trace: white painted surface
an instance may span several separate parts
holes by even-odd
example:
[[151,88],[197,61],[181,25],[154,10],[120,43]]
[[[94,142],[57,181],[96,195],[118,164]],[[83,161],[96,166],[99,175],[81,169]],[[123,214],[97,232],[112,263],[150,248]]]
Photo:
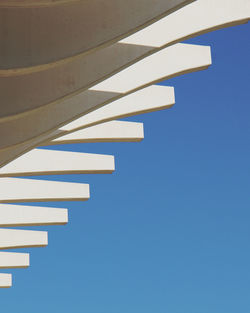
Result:
[[0,252],[0,268],[24,268],[29,266],[30,264],[30,258],[28,253],[24,253],[6,252]]
[[80,128],[86,127],[91,125],[100,123],[123,117],[139,114],[170,107],[175,103],[174,88],[172,87],[161,86],[155,85],[156,86],[151,86],[135,92],[104,106],[60,128],[61,131],[71,131]]
[[168,47],[152,55],[147,57],[114,75],[100,83],[90,88],[90,90],[114,92],[125,93],[148,84],[152,84],[153,82],[158,81],[183,73],[191,71],[196,69],[205,68],[211,65],[211,54],[210,47],[204,46],[185,44],[177,44],[170,47]]
[[130,122],[126,121],[111,121],[76,131],[64,136],[63,136],[44,144],[49,144],[53,145],[58,144],[82,143],[89,142],[120,142],[127,141],[131,142],[136,141],[141,141],[144,137],[143,123]]
[[250,0],[198,0],[190,4],[165,17],[151,25],[120,41],[122,43],[141,45],[156,47],[161,47],[174,42],[183,40],[185,38],[194,36],[208,31],[214,29],[222,28],[224,26],[228,26],[240,23],[250,19]]
[[89,197],[89,184],[73,183],[52,181],[42,180],[26,179],[16,178],[0,178],[0,203],[9,202],[9,203],[33,201],[56,201],[87,200]]
[[0,273],[0,288],[8,288],[12,286],[12,275],[10,274]]
[[58,225],[58,224],[62,225],[68,223],[68,211],[67,209],[48,207],[30,206],[20,205],[16,205],[0,204],[0,227],[11,226],[49,225]]
[[110,155],[93,154],[85,153],[39,149],[35,149],[18,158],[0,169],[0,177],[7,176],[41,175],[56,174],[92,173],[111,173],[115,170],[114,157]]
[[47,245],[48,243],[48,233],[43,231],[20,230],[12,229],[4,229],[0,228],[0,249],[18,248],[29,247],[42,247]]

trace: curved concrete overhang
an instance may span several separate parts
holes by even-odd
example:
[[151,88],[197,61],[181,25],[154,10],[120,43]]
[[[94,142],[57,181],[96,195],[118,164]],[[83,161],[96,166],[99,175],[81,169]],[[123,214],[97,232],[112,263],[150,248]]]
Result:
[[[54,130],[80,116],[96,109],[106,104],[159,81],[179,75],[207,68],[211,63],[210,47],[184,44],[176,44],[176,45],[166,48],[140,61],[88,90],[70,97],[66,97],[64,101],[57,101],[32,111],[26,114],[18,116],[14,119],[10,120],[3,120],[0,124],[0,132],[8,133],[8,138],[1,138],[0,149],[2,149],[19,144]],[[143,67],[143,75],[141,74]]]
[[0,87],[1,99],[4,104],[0,111],[0,119],[10,119],[14,118],[18,115],[60,99],[76,92],[81,92],[85,90],[138,61],[174,43],[206,32],[224,27],[246,22],[250,19],[250,3],[246,0],[240,0],[236,2],[232,0],[197,0],[174,13],[124,39],[119,42],[105,48],[94,51],[90,54],[82,54],[60,61],[54,62],[42,67],[32,67],[13,70],[0,70]]
[[[250,15],[250,0],[198,0],[165,18],[110,46],[115,31],[119,33],[126,23],[122,24],[120,29],[109,32],[108,27],[92,41],[83,43],[86,49],[78,55],[47,64],[16,69],[0,69],[0,83],[2,100],[6,98],[6,105],[13,104],[7,110],[5,105],[0,113],[0,132],[6,134],[7,140],[2,136],[0,142],[0,204],[0,234],[0,249],[31,247],[42,247],[48,244],[48,232],[4,228],[15,226],[61,225],[68,223],[68,211],[65,209],[6,204],[20,202],[67,201],[89,200],[89,185],[85,184],[8,177],[13,176],[76,173],[110,173],[115,169],[113,156],[38,149],[33,148],[47,144],[51,145],[61,143],[117,141],[140,141],[144,136],[142,123],[115,121],[115,119],[172,107],[175,101],[174,89],[170,87],[150,85],[161,80],[208,67],[211,63],[210,47],[179,44],[166,48],[176,42],[208,31],[246,22]],[[23,12],[23,16],[32,10],[38,13],[64,9],[83,4],[82,0],[19,0],[0,0],[0,17],[3,12]],[[20,268],[29,266],[29,254],[12,252],[0,252],[0,268]],[[0,274],[0,287],[6,288],[12,286],[12,276],[8,274]],[[60,37],[53,47],[48,47],[47,53],[36,54],[36,61],[51,56],[60,42]],[[28,49],[27,42],[18,43],[18,48],[22,53]],[[109,40],[92,49],[91,45],[103,36],[102,40]],[[178,7],[178,1],[166,1],[165,5],[174,5],[168,12]],[[28,62],[27,56],[22,60],[21,53],[14,61]],[[133,1],[133,5],[141,5],[153,1]],[[103,0],[93,0],[91,5],[104,4]],[[160,10],[165,8],[162,0],[155,8]],[[20,37],[21,41],[30,32],[25,31]],[[142,13],[141,17],[146,17],[148,7]],[[162,29],[171,29],[171,32],[162,32]],[[185,1],[179,1],[179,5],[184,5]],[[37,30],[33,29],[31,39]],[[16,35],[12,27],[10,33]],[[29,20],[24,26],[31,25]],[[113,1],[109,4],[121,4]],[[35,21],[35,26],[42,21]],[[17,96],[12,96],[13,89]],[[55,34],[56,27],[51,34]],[[84,3],[89,4],[89,0]]]
[[44,145],[55,138],[70,134],[81,129],[88,129],[88,127],[103,123],[115,119],[154,111],[172,107],[175,101],[174,90],[172,87],[160,86],[151,86],[121,98],[108,104],[92,112],[57,130],[47,134],[39,136],[24,143],[2,150],[0,156],[0,161],[2,166],[6,164],[24,153],[38,146]]
[[0,40],[1,44],[0,53],[0,69],[12,69],[43,65],[97,49],[116,41],[154,22],[172,12],[190,3],[195,0],[158,0],[157,2],[153,0],[84,0],[74,1],[71,0],[67,1],[3,1],[0,5]]

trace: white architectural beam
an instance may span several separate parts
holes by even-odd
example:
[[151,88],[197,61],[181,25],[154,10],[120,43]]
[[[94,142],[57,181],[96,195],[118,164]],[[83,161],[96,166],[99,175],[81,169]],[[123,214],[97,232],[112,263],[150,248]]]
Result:
[[[16,205],[0,204],[0,227],[13,226],[22,226],[45,225],[65,225],[68,221],[68,210],[59,208],[49,207],[28,206],[20,205]],[[1,255],[0,258],[1,261]]]
[[55,139],[51,141],[44,144],[44,145],[67,144],[77,143],[98,142],[136,142],[141,141],[144,137],[143,123],[130,122],[124,121],[112,121],[104,123],[76,131],[64,136]]
[[48,233],[43,231],[20,230],[13,229],[0,229],[0,249],[25,248],[23,247],[43,247],[47,245],[48,243]]
[[94,111],[89,113],[78,119],[60,128],[60,131],[64,131],[68,132],[87,127],[97,124],[109,121],[114,119],[121,118],[153,111],[172,107],[175,102],[174,88],[165,86],[154,85],[143,89],[112,102]]
[[39,149],[35,149],[21,156],[15,160],[0,168],[0,177],[42,175],[59,174],[77,174],[111,173],[115,170],[114,157],[110,155],[93,154],[85,153]]
[[0,273],[0,288],[10,288],[12,285],[12,275],[10,274]]
[[214,30],[247,22],[250,18],[250,4],[249,0],[198,0],[161,19],[153,24],[120,41],[120,43],[133,44],[147,46],[157,47],[159,48],[168,45]]
[[150,56],[149,56],[125,69],[91,88],[89,90],[112,92],[127,93],[152,83],[193,71],[207,68],[211,63],[211,52],[210,47],[197,45],[185,44],[177,44],[164,49]]
[[28,253],[23,253],[5,252],[0,252],[0,268],[27,268],[30,264],[30,257]]
[[30,202],[41,201],[83,201],[89,199],[89,184],[73,183],[52,181],[42,180],[26,179],[16,178],[0,178],[0,203]]

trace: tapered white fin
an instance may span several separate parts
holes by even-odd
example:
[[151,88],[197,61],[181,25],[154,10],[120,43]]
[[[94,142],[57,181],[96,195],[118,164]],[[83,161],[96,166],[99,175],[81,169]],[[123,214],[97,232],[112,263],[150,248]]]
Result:
[[115,170],[114,157],[110,155],[93,154],[85,153],[39,149],[35,149],[21,156],[0,169],[0,177],[41,175],[56,174],[99,173],[111,173]]
[[45,145],[66,144],[75,143],[98,142],[134,142],[141,141],[144,137],[143,124],[134,122],[122,121],[111,121],[97,125],[73,132],[69,134],[55,139],[51,141],[44,144]]
[[43,247],[47,245],[48,243],[48,233],[44,231],[38,231],[10,229],[6,229],[0,228],[0,249],[25,248],[23,247]]
[[175,44],[151,55],[123,70],[91,88],[89,90],[112,92],[126,93],[130,91],[164,79],[190,72],[195,70],[204,69],[211,65],[211,51],[209,46],[205,46],[186,44]]
[[72,131],[108,121],[119,118],[140,114],[157,110],[171,107],[175,102],[174,88],[172,87],[154,85],[128,95],[122,98],[112,102],[94,111],[89,113],[78,119],[60,128],[60,131]]
[[12,275],[10,274],[0,273],[0,288],[10,288],[12,285]]
[[21,226],[44,225],[65,225],[68,221],[68,210],[66,209],[50,207],[31,206],[19,205],[0,204],[0,227],[13,226]]
[[246,22],[250,19],[250,2],[247,0],[198,0],[161,19],[153,24],[120,41],[120,43],[133,44],[146,46],[159,47],[165,46],[177,41],[181,41],[187,38],[202,34],[209,31]]
[[4,252],[0,251],[0,268],[25,268],[29,266],[30,264],[30,257],[28,253],[22,253],[8,252]]
[[75,183],[42,180],[28,179],[16,178],[0,178],[0,203],[30,202],[41,201],[81,201],[89,199],[89,184]]

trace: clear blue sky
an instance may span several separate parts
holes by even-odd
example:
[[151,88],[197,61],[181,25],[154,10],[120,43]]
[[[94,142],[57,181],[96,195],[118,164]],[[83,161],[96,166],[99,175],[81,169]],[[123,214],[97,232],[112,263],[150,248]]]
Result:
[[128,119],[145,123],[145,140],[140,143],[111,143],[58,146],[57,149],[99,153],[115,154],[116,160],[116,172],[111,175],[82,175],[52,176],[53,179],[90,183],[91,199],[86,202],[45,204],[51,206],[68,207],[70,220],[68,226],[40,227],[49,231],[49,244],[48,248],[22,249],[31,252],[31,268],[12,271],[14,285],[10,290],[0,290],[0,313],[11,313],[185,313],[250,313],[250,307],[250,100],[250,24],[215,32],[187,41],[193,43],[211,45],[212,49],[213,64],[210,69],[176,78],[163,83],[175,87],[176,103],[172,109],[134,117]]

